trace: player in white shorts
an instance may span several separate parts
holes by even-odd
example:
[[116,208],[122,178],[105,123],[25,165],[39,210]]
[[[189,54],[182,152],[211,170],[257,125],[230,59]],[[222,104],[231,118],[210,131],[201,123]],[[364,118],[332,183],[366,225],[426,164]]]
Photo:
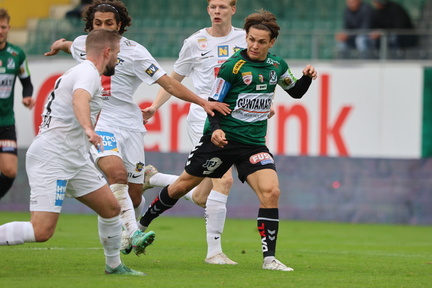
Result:
[[[114,74],[118,54],[120,47],[119,43],[121,36],[115,31],[103,29],[93,31],[87,38],[87,59],[65,73],[56,81],[54,89],[47,102],[43,114],[43,120],[39,132],[27,151],[26,168],[31,189],[30,200],[31,222],[11,222],[0,226],[0,245],[16,245],[28,242],[45,242],[53,236],[65,196],[74,197],[92,209],[99,215],[98,219],[99,237],[104,249],[106,261],[105,274],[138,275],[144,277],[144,273],[129,269],[121,261],[120,256],[121,234],[120,206],[100,172],[99,173],[90,159],[89,150],[91,145],[102,150],[102,138],[93,130],[97,115],[102,107],[101,86],[99,79],[101,74],[110,76]],[[134,243],[140,245],[147,240],[142,237],[142,243]]]
[[[133,95],[140,84],[144,82],[149,85],[157,83],[181,99],[196,103],[204,107],[210,113],[219,107],[208,101],[204,101],[178,82],[170,78],[148,51],[148,50],[138,43],[122,36],[120,44],[120,51],[115,76],[102,78],[103,94],[103,108],[97,122],[96,130],[104,140],[105,153],[96,153],[96,149],[92,149],[92,154],[98,167],[106,176],[111,189],[122,207],[121,217],[125,231],[122,253],[127,254],[133,249],[128,240],[142,233],[137,226],[136,219],[142,215],[145,204],[142,194],[143,178],[143,170],[145,165],[144,150],[144,137],[146,130],[143,124],[142,110],[133,102]],[[126,8],[121,1],[96,0],[86,8],[83,14],[83,18],[86,23],[86,31],[103,28],[117,30],[122,35],[132,23]],[[83,35],[76,38],[73,42],[62,39],[56,41],[52,44],[50,52],[45,53],[46,57],[57,54],[61,50],[71,54],[78,61],[82,61],[86,58],[85,40],[87,36]],[[140,249],[133,252],[138,255],[144,252]]]
[[[232,27],[232,17],[236,10],[236,0],[208,0],[208,6],[207,10],[212,23],[211,27],[200,30],[185,40],[174,67],[171,77],[181,82],[185,77],[190,76],[198,95],[204,99],[208,98],[214,81],[222,64],[239,49],[246,47],[246,35],[243,29]],[[231,168],[222,178],[214,179],[207,178],[196,188],[188,193],[185,198],[204,208],[206,217],[207,242],[208,246],[205,262],[211,264],[237,264],[223,253],[221,245],[221,237],[226,217],[226,203],[233,181]],[[207,114],[202,108],[192,103],[187,118],[189,137],[194,148],[198,144],[203,134],[203,129]],[[173,183],[179,176],[160,173],[153,166],[149,165],[146,168],[146,179],[144,187],[146,189],[156,186],[165,186]],[[152,117],[157,109],[165,103],[170,97],[169,93],[161,88],[156,99],[149,108],[144,109],[146,119]]]

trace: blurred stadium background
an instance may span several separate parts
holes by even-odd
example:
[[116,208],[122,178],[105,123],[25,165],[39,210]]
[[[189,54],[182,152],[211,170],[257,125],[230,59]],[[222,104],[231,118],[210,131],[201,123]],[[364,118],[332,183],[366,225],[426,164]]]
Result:
[[[402,144],[397,141],[381,139],[386,137],[385,124],[379,127],[371,138],[376,138],[382,153],[353,153],[349,156],[342,153],[304,153],[298,152],[284,153],[283,147],[276,155],[283,193],[281,200],[281,218],[289,219],[324,221],[369,222],[431,225],[432,221],[432,162],[429,158],[432,154],[432,95],[432,74],[430,69],[432,57],[432,0],[395,0],[406,8],[414,21],[421,40],[419,46],[406,51],[402,57],[378,52],[379,59],[367,61],[360,59],[343,60],[337,58],[334,34],[342,29],[342,15],[346,0],[277,0],[273,1],[239,0],[233,26],[242,27],[243,19],[257,9],[264,8],[275,14],[281,27],[281,34],[272,52],[285,58],[288,63],[313,63],[322,72],[338,75],[349,71],[350,77],[360,82],[346,83],[342,80],[336,83],[347,91],[362,89],[362,95],[384,95],[387,100],[375,99],[366,107],[357,127],[363,122],[367,129],[372,129],[375,125],[367,114],[378,103],[390,104],[375,111],[374,118],[391,113],[399,115],[400,121],[390,129],[415,130],[415,139],[403,139]],[[132,24],[125,36],[144,45],[156,59],[166,61],[171,65],[176,58],[184,39],[197,30],[210,24],[205,10],[207,0],[124,0],[132,19]],[[2,0],[0,5],[8,10],[12,17],[9,41],[21,46],[28,54],[30,69],[33,63],[44,61],[54,63],[55,59],[41,60],[52,42],[62,37],[71,40],[84,33],[82,20],[65,18],[65,13],[78,5],[78,0],[42,0],[38,1]],[[228,207],[229,217],[250,218],[256,217],[257,200],[248,187],[235,181]],[[24,163],[25,147],[21,147],[19,176],[11,191],[0,203],[0,210],[28,210],[28,189]],[[147,161],[165,172],[177,174],[182,170],[186,155],[184,150],[168,149],[162,153],[149,149],[146,153]],[[168,212],[174,215],[203,216],[203,210],[188,203],[183,203]],[[387,71],[408,71],[397,79],[386,79],[385,83],[369,85],[368,79],[361,81],[367,75],[383,80]],[[388,99],[392,97],[410,102],[419,102],[419,107],[411,110]],[[63,209],[67,212],[89,212],[80,204],[71,202]],[[402,145],[402,150],[389,157],[384,151],[390,151],[398,144]],[[416,147],[415,152],[403,153],[404,145],[409,146],[413,142]],[[419,120],[418,127],[403,127],[403,123],[410,123]],[[344,92],[336,92],[333,96],[343,102]],[[410,77],[407,66],[421,72]],[[157,190],[152,188],[148,194],[150,199]],[[400,90],[394,83],[408,88]],[[345,133],[356,134],[355,129]],[[61,58],[71,58],[64,53]],[[360,138],[370,137],[367,133]],[[313,107],[319,104],[309,103]]]

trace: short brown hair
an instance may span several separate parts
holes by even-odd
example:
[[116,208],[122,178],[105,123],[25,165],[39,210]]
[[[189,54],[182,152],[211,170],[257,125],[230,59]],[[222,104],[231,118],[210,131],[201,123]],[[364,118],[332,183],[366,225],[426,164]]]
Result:
[[[102,50],[106,47],[109,46],[113,49],[115,44],[116,45],[120,45],[118,44],[121,38],[121,36],[118,31],[114,30],[102,29],[97,29],[92,31],[88,34],[88,35],[86,39],[86,48],[87,52],[91,51],[93,49]],[[92,51],[95,52],[101,52],[99,51]]]
[[0,19],[7,19],[8,24],[10,21],[10,16],[7,10],[3,8],[0,8]]
[[244,26],[244,30],[248,33],[251,26],[252,27],[261,30],[265,30],[270,32],[271,34],[271,39],[277,38],[279,34],[280,26],[276,23],[276,19],[275,15],[270,12],[263,9],[259,9],[257,13],[250,14],[249,16],[245,18]]

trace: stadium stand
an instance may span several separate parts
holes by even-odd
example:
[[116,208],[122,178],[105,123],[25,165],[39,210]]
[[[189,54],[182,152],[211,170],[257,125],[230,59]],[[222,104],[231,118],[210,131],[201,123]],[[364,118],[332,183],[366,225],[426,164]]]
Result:
[[[281,29],[280,37],[272,51],[282,57],[294,59],[316,59],[331,60],[336,58],[334,33],[342,28],[342,13],[346,2],[342,0],[328,0],[324,1],[312,0],[286,0],[272,1],[252,0],[240,0],[238,4],[237,12],[233,20],[235,26],[241,27],[245,17],[259,9],[264,8],[274,13],[278,18]],[[123,0],[126,5],[133,20],[133,24],[124,36],[142,43],[156,58],[176,58],[184,39],[200,28],[209,25],[208,15],[204,13],[207,2],[192,0],[161,0],[157,1],[141,0]],[[29,31],[28,43],[25,45],[28,55],[42,55],[53,41],[61,37],[71,39],[83,33],[83,24],[66,19],[41,18],[37,20],[38,24]],[[422,35],[420,48],[407,52],[406,57],[426,59],[432,58],[432,52],[430,48],[432,43],[430,33],[432,26],[432,9],[431,0],[393,0],[405,6]]]

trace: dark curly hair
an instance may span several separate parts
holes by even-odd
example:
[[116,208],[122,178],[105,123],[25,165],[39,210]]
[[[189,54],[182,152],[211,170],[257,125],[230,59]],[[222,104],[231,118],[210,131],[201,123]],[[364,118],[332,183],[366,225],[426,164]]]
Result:
[[245,18],[244,23],[244,29],[248,34],[250,27],[252,27],[261,30],[265,30],[270,32],[271,34],[271,39],[274,39],[278,37],[280,28],[278,24],[276,23],[276,19],[275,15],[270,12],[263,9],[259,9],[257,13],[250,14],[249,16]]
[[121,23],[121,26],[118,32],[121,35],[128,30],[125,28],[131,26],[132,22],[131,18],[129,17],[127,8],[121,1],[113,0],[94,0],[93,3],[87,6],[83,13],[83,19],[86,23],[85,24],[85,31],[90,33],[93,29],[93,24],[94,16],[95,12],[113,12],[115,16],[116,23]]

